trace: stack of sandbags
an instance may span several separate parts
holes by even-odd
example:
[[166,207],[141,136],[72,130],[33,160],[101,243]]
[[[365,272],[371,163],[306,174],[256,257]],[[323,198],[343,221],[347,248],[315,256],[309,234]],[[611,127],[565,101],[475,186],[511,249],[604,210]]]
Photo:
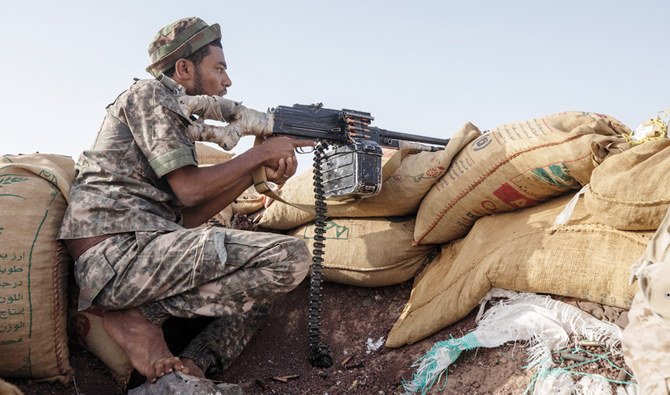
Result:
[[[386,286],[400,283],[410,279],[426,264],[438,254],[440,246],[424,245],[412,246],[412,240],[415,221],[414,217],[396,217],[394,218],[340,218],[327,221],[326,226],[323,271],[323,279],[327,281],[358,286]],[[306,241],[311,252],[314,241],[314,224],[295,229],[291,234]]]
[[[326,224],[323,270],[323,278],[327,281],[359,286],[383,286],[401,283],[411,278],[438,253],[438,246],[425,245],[419,246],[412,245],[415,222],[414,215],[423,196],[434,182],[445,172],[451,160],[463,147],[481,134],[475,126],[468,123],[451,138],[445,150],[433,152],[386,151],[383,158],[385,178],[379,195],[348,203],[328,202],[328,215],[330,219]],[[276,200],[263,213],[259,223],[262,228],[281,230],[305,240],[311,251],[314,240],[314,214],[288,205]],[[314,207],[314,195],[311,170],[288,181],[280,191],[281,197],[287,202]]]
[[670,140],[666,138],[661,140],[650,141],[634,147],[620,154],[610,157],[594,170],[589,185],[584,194],[585,203],[589,211],[598,221],[619,229],[630,230],[656,230],[670,205]]
[[62,245],[56,240],[69,197],[69,190],[74,174],[74,161],[66,156],[42,154],[26,155],[5,155],[0,160],[0,265],[0,376],[23,378],[55,380],[65,383],[70,381],[73,373],[69,363],[66,328],[66,290],[69,259]]
[[[404,151],[398,152],[384,164],[389,177],[383,180],[381,192],[375,196],[348,203],[328,202],[328,216],[332,218],[345,218],[403,216],[416,213],[422,198],[434,183],[444,174],[452,159],[462,148],[480,135],[480,131],[473,125],[468,122],[450,140],[445,150],[433,152],[417,152],[408,154]],[[260,227],[276,230],[290,230],[314,220],[315,215],[275,200],[264,212],[259,222]],[[279,196],[288,202],[299,205],[314,206],[313,172],[309,170],[289,180],[280,190]],[[389,172],[387,166],[394,167]]]
[[476,219],[491,214],[512,211],[531,206],[587,184],[595,167],[611,154],[620,152],[630,147],[623,136],[631,133],[630,129],[611,117],[593,113],[566,112],[537,119],[503,125],[483,135],[460,152],[453,160],[446,174],[435,183],[422,201],[417,214],[417,220],[414,241],[421,244],[442,243],[465,236]]
[[465,238],[443,245],[440,258],[434,261],[416,277],[410,300],[389,334],[386,346],[397,347],[418,341],[463,318],[476,306],[492,287],[520,291],[568,296],[623,308],[629,308],[636,289],[629,282],[631,264],[638,259],[652,233],[620,230],[601,224],[587,211],[583,200],[578,200],[569,222],[563,226],[553,224],[572,196],[563,196],[521,211],[486,216],[479,219]]

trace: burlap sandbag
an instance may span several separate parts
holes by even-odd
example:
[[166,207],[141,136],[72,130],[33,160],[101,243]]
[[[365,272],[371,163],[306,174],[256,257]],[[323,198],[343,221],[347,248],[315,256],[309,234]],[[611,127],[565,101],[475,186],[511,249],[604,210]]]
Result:
[[388,336],[387,347],[397,347],[416,342],[465,317],[480,301],[492,287],[526,292],[545,293],[572,297],[623,308],[629,308],[636,289],[629,282],[630,268],[643,252],[652,233],[623,231],[594,222],[580,198],[567,225],[553,226],[554,221],[572,196],[563,196],[524,210],[483,217],[478,220],[466,238],[444,245],[440,258],[432,263],[416,278],[410,300]]
[[567,112],[527,121],[502,125],[485,134],[461,151],[454,159],[446,174],[434,184],[422,202],[417,214],[417,225],[415,231],[415,242],[430,244],[446,242],[464,236],[477,218],[494,213],[507,212],[530,206],[588,183],[593,168],[610,154],[620,152],[629,146],[621,135],[631,131],[613,118],[600,114],[576,112]]
[[68,311],[69,335],[71,341],[85,348],[94,355],[110,369],[118,383],[122,386],[126,385],[130,378],[133,368],[127,355],[123,349],[108,335],[103,326],[103,310],[94,306],[84,311],[78,311],[77,307],[79,294],[79,290],[72,275],[70,279],[70,285],[68,289],[68,298],[69,302]]
[[[451,139],[444,151],[432,152],[421,152],[405,157],[395,172],[382,182],[382,190],[378,195],[348,203],[328,202],[328,216],[333,217],[377,217],[410,215],[416,212],[423,197],[436,180],[444,174],[454,156],[465,146],[482,133],[473,125],[467,122]],[[275,200],[264,212],[259,225],[268,229],[289,230],[314,220],[314,214],[296,208]],[[313,171],[309,170],[291,179],[279,190],[281,198],[291,203],[314,206]]]
[[670,140],[664,139],[647,142],[632,148],[618,155],[614,155],[606,160],[593,171],[590,184],[584,195],[586,205],[590,213],[601,222],[619,229],[632,230],[656,230],[670,205]]
[[264,206],[267,196],[257,192],[253,186],[247,189],[238,197],[235,200],[231,205],[231,207],[233,214],[244,214],[246,215],[254,213],[264,208]]
[[[413,247],[411,243],[415,221],[413,217],[396,217],[394,218],[343,218],[330,220],[326,222],[323,274],[326,281],[367,287],[384,286],[400,283],[412,278],[418,270],[433,258],[439,250],[439,246],[422,245]],[[292,232],[293,236],[306,240],[311,253],[313,247],[314,235],[314,224],[299,228]]]
[[18,155],[6,155],[0,158],[0,269],[0,357],[0,376],[9,377],[54,380],[66,383],[70,381],[73,373],[69,363],[66,327],[66,289],[69,260],[61,244],[56,240],[69,197],[69,190],[74,174],[74,161],[66,156],[42,154]]
[[12,384],[0,379],[0,394],[5,395],[23,395],[23,392],[19,390],[19,388]]
[[231,159],[235,154],[231,152],[224,151],[220,149],[206,144],[201,142],[196,142],[195,145],[196,156],[196,160],[199,166],[207,166],[211,165],[225,162]]

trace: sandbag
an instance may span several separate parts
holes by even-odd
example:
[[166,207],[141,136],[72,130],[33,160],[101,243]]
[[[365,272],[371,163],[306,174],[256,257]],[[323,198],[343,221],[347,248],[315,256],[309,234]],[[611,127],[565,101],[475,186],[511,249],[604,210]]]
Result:
[[634,147],[620,154],[611,156],[593,171],[590,184],[585,193],[584,197],[586,205],[590,213],[601,222],[619,229],[632,230],[653,230],[657,228],[670,205],[670,140],[666,139],[650,141]]
[[[433,258],[439,250],[439,246],[423,245],[415,247],[411,244],[415,219],[411,217],[397,217],[393,218],[347,218],[333,219],[326,222],[326,226],[323,271],[324,280],[344,284],[373,287],[397,284],[412,278],[416,272]],[[311,255],[314,239],[314,224],[293,230],[292,235],[306,241]]]
[[110,369],[114,377],[121,386],[125,386],[129,381],[133,368],[127,355],[123,349],[108,335],[103,326],[103,310],[94,306],[82,311],[78,311],[79,290],[74,279],[73,273],[71,273],[70,284],[68,288],[68,298],[69,302],[68,309],[69,336],[71,341],[85,348],[98,358],[105,365]]
[[201,142],[195,142],[196,160],[199,166],[208,166],[216,164],[225,162],[231,159],[235,154],[231,152],[221,150],[220,148],[214,147]]
[[253,186],[246,190],[231,203],[213,217],[214,222],[228,228],[232,226],[233,219],[236,214],[249,215],[256,213],[263,209],[266,199],[268,199],[265,195],[258,193]]
[[[328,216],[333,217],[378,217],[412,215],[417,211],[420,201],[435,181],[444,174],[454,156],[464,146],[479,136],[480,132],[474,125],[467,123],[451,138],[445,150],[433,152],[418,152],[405,157],[395,172],[382,182],[382,190],[378,195],[348,203],[328,202]],[[275,200],[264,212],[258,224],[264,228],[278,230],[289,230],[314,220],[315,215]],[[288,202],[304,205],[314,205],[313,172],[311,169],[289,180],[280,190],[280,197]]]
[[253,185],[244,191],[231,205],[232,214],[242,214],[246,215],[255,213],[264,208],[264,205],[268,197],[256,191]]
[[652,232],[621,231],[595,222],[580,198],[569,221],[566,225],[554,226],[554,221],[572,196],[563,196],[530,208],[514,212],[483,217],[477,220],[467,237],[444,245],[439,260],[435,260],[416,278],[410,299],[388,336],[387,347],[396,347],[416,342],[465,317],[476,306],[492,287],[527,292],[552,294],[577,298],[617,307],[629,308],[636,289],[629,283],[630,267],[644,251]]
[[463,237],[477,218],[494,213],[507,212],[531,206],[573,189],[577,189],[589,182],[593,167],[612,153],[621,152],[629,146],[622,134],[631,132],[628,128],[613,118],[595,113],[565,112],[538,119],[502,125],[484,134],[465,148],[455,157],[446,173],[432,186],[419,207],[415,232],[415,242],[428,244],[441,243]]
[[66,289],[69,258],[57,237],[69,196],[69,189],[74,176],[74,161],[66,156],[43,154],[26,155],[6,155],[0,158],[0,261],[0,360],[0,376],[7,377],[53,380],[67,383],[71,380],[73,372],[69,362],[66,327]]
[[227,206],[208,221],[209,223],[222,226],[228,228],[232,227],[232,219],[234,215],[232,205]]
[[19,388],[12,384],[3,380],[0,377],[0,394],[7,395],[23,395],[23,393]]

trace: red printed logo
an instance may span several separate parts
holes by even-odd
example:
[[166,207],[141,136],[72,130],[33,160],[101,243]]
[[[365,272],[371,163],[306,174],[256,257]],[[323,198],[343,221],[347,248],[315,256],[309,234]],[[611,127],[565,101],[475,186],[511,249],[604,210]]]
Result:
[[488,211],[492,213],[495,213],[497,210],[495,203],[489,200],[485,200],[480,203],[481,207]]
[[504,183],[500,188],[493,192],[494,197],[495,196],[505,203],[513,207],[520,208],[531,206],[538,202],[522,194],[511,186],[509,183]]
[[445,169],[443,166],[437,166],[426,170],[425,174],[427,178],[435,178],[440,176],[444,173]]
[[87,337],[90,331],[91,325],[89,319],[85,315],[81,314],[77,314],[71,317],[71,324],[75,332],[82,341]]

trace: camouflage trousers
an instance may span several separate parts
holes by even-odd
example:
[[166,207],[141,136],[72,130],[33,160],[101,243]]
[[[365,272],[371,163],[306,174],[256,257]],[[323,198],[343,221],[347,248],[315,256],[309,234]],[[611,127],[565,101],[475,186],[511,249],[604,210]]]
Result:
[[217,317],[186,348],[180,355],[192,359],[205,370],[214,363],[224,368],[240,353],[258,326],[260,319],[266,315],[274,298],[295,288],[308,273],[308,252],[304,241],[289,236],[212,227],[201,227],[168,232],[140,232],[119,234],[103,241],[82,254],[75,264],[75,276],[81,290],[78,308],[85,309],[92,303],[106,310],[120,310],[136,307],[152,322],[160,325],[169,317],[189,318],[202,316]]
[[654,313],[641,291],[636,294],[628,315],[629,323],[624,330],[622,346],[626,363],[632,370],[639,386],[639,394],[670,394],[670,333],[670,321]]

